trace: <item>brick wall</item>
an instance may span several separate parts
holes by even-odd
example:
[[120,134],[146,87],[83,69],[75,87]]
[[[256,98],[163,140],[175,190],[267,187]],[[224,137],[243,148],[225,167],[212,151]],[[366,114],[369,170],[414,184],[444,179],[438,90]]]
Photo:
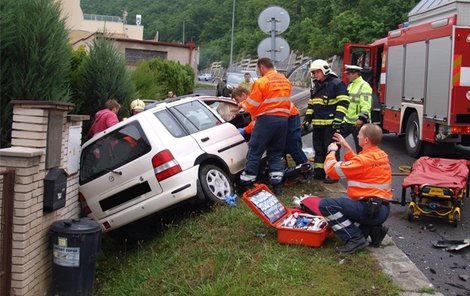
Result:
[[16,169],[16,178],[14,202],[12,266],[12,295],[46,295],[49,291],[51,280],[52,258],[52,251],[48,248],[49,242],[48,231],[51,224],[55,221],[63,219],[75,218],[79,216],[78,189],[78,173],[74,172],[67,177],[66,201],[65,207],[49,213],[43,213],[43,204],[44,178],[47,174],[46,163],[47,143],[48,121],[50,110],[61,110],[63,114],[63,126],[58,128],[62,135],[60,162],[59,168],[67,168],[68,159],[69,131],[71,127],[81,126],[83,121],[88,116],[67,116],[67,112],[72,109],[73,105],[67,103],[45,102],[14,101],[12,133],[12,148],[0,149],[0,169],[11,168]]

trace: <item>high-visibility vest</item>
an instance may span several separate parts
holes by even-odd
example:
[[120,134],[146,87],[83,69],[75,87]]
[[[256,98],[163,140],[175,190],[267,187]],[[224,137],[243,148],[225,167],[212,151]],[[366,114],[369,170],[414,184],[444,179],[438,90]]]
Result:
[[347,194],[349,198],[357,200],[369,197],[376,197],[388,200],[392,200],[392,181],[391,168],[387,154],[382,150],[375,146],[362,151],[358,154],[351,151],[345,154],[345,161],[337,161],[335,157],[335,153],[328,153],[324,165],[325,172],[330,178],[334,179],[347,178]]
[[[255,124],[255,120],[253,118],[250,123],[246,126],[245,125],[244,129],[247,134],[251,134]],[[295,116],[300,114],[299,110],[297,109],[295,105],[291,102],[290,112],[290,116]]]
[[348,90],[350,98],[350,102],[347,113],[344,118],[344,122],[354,124],[358,118],[366,123],[370,121],[370,116],[372,96],[372,89],[368,83],[360,76],[348,84]]
[[274,70],[270,70],[265,75],[254,82],[252,89],[248,98],[240,104],[243,109],[249,113],[254,118],[264,115],[275,116],[289,117],[290,113],[290,107],[291,85],[288,79],[283,75]]

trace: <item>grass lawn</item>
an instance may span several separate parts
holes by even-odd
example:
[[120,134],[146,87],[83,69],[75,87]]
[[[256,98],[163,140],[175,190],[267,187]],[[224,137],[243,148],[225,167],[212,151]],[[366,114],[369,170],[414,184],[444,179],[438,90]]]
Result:
[[[313,248],[297,245],[285,245],[277,242],[276,230],[266,226],[258,216],[240,199],[236,199],[237,206],[216,205],[209,208],[202,206],[180,206],[166,213],[154,220],[155,229],[150,239],[132,244],[125,241],[114,240],[105,234],[103,241],[103,254],[98,260],[94,295],[271,295],[399,295],[400,291],[381,270],[376,260],[366,250],[353,255],[342,255],[335,252],[333,247],[343,243],[336,237],[327,238],[321,248]],[[317,182],[286,188],[281,198],[287,207],[292,207],[292,196],[313,193],[318,190]]]

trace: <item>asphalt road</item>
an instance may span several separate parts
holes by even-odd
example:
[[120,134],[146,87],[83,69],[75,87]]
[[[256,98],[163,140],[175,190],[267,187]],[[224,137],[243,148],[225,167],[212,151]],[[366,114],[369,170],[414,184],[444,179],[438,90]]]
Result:
[[[470,276],[470,247],[457,251],[451,252],[432,247],[431,240],[458,240],[470,238],[470,198],[465,198],[462,210],[462,221],[456,228],[444,219],[421,218],[412,222],[407,221],[407,206],[393,205],[391,214],[386,224],[390,226],[390,234],[397,245],[416,265],[439,291],[445,295],[470,295],[470,278],[465,281],[458,276]],[[393,172],[398,172],[398,165],[412,165],[415,160],[407,155],[403,138],[399,138],[395,135],[385,135],[381,147],[388,153],[392,166]],[[393,181],[394,199],[401,200],[401,185],[404,177],[394,176]],[[463,156],[451,155],[432,155],[436,157],[457,158]],[[410,201],[409,190],[407,190],[407,201]]]
[[[470,295],[470,247],[457,251],[452,252],[434,248],[431,242],[435,240],[455,240],[470,239],[470,198],[465,198],[462,213],[461,223],[456,227],[445,220],[422,217],[412,222],[407,221],[408,206],[392,205],[390,215],[386,223],[390,228],[389,234],[397,245],[415,264],[442,294],[451,296],[462,295]],[[402,165],[412,165],[415,159],[406,154],[404,139],[392,134],[386,134],[380,147],[387,152],[394,172],[399,172],[398,167]],[[394,176],[393,180],[394,200],[401,201],[403,176]],[[310,133],[303,138],[304,147],[312,147],[312,137]],[[433,155],[433,157],[460,158],[464,157],[470,160],[470,155]],[[194,92],[209,95],[215,95],[215,90],[198,90]],[[350,145],[354,147],[351,136],[349,138]],[[410,202],[409,189],[408,191],[407,201]],[[462,278],[469,277],[466,281]],[[428,149],[426,151],[437,152]]]

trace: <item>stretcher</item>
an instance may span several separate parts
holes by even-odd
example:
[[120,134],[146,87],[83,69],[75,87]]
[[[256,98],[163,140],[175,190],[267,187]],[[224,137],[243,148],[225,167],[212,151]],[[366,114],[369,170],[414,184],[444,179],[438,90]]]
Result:
[[466,160],[423,157],[420,157],[413,165],[409,174],[404,180],[402,184],[402,200],[401,204],[405,205],[407,188],[411,189],[410,190],[411,201],[408,206],[408,213],[407,217],[410,222],[420,217],[421,215],[446,219],[456,227],[461,220],[461,208],[463,204],[464,197],[468,197],[469,185],[468,178],[470,162]]

